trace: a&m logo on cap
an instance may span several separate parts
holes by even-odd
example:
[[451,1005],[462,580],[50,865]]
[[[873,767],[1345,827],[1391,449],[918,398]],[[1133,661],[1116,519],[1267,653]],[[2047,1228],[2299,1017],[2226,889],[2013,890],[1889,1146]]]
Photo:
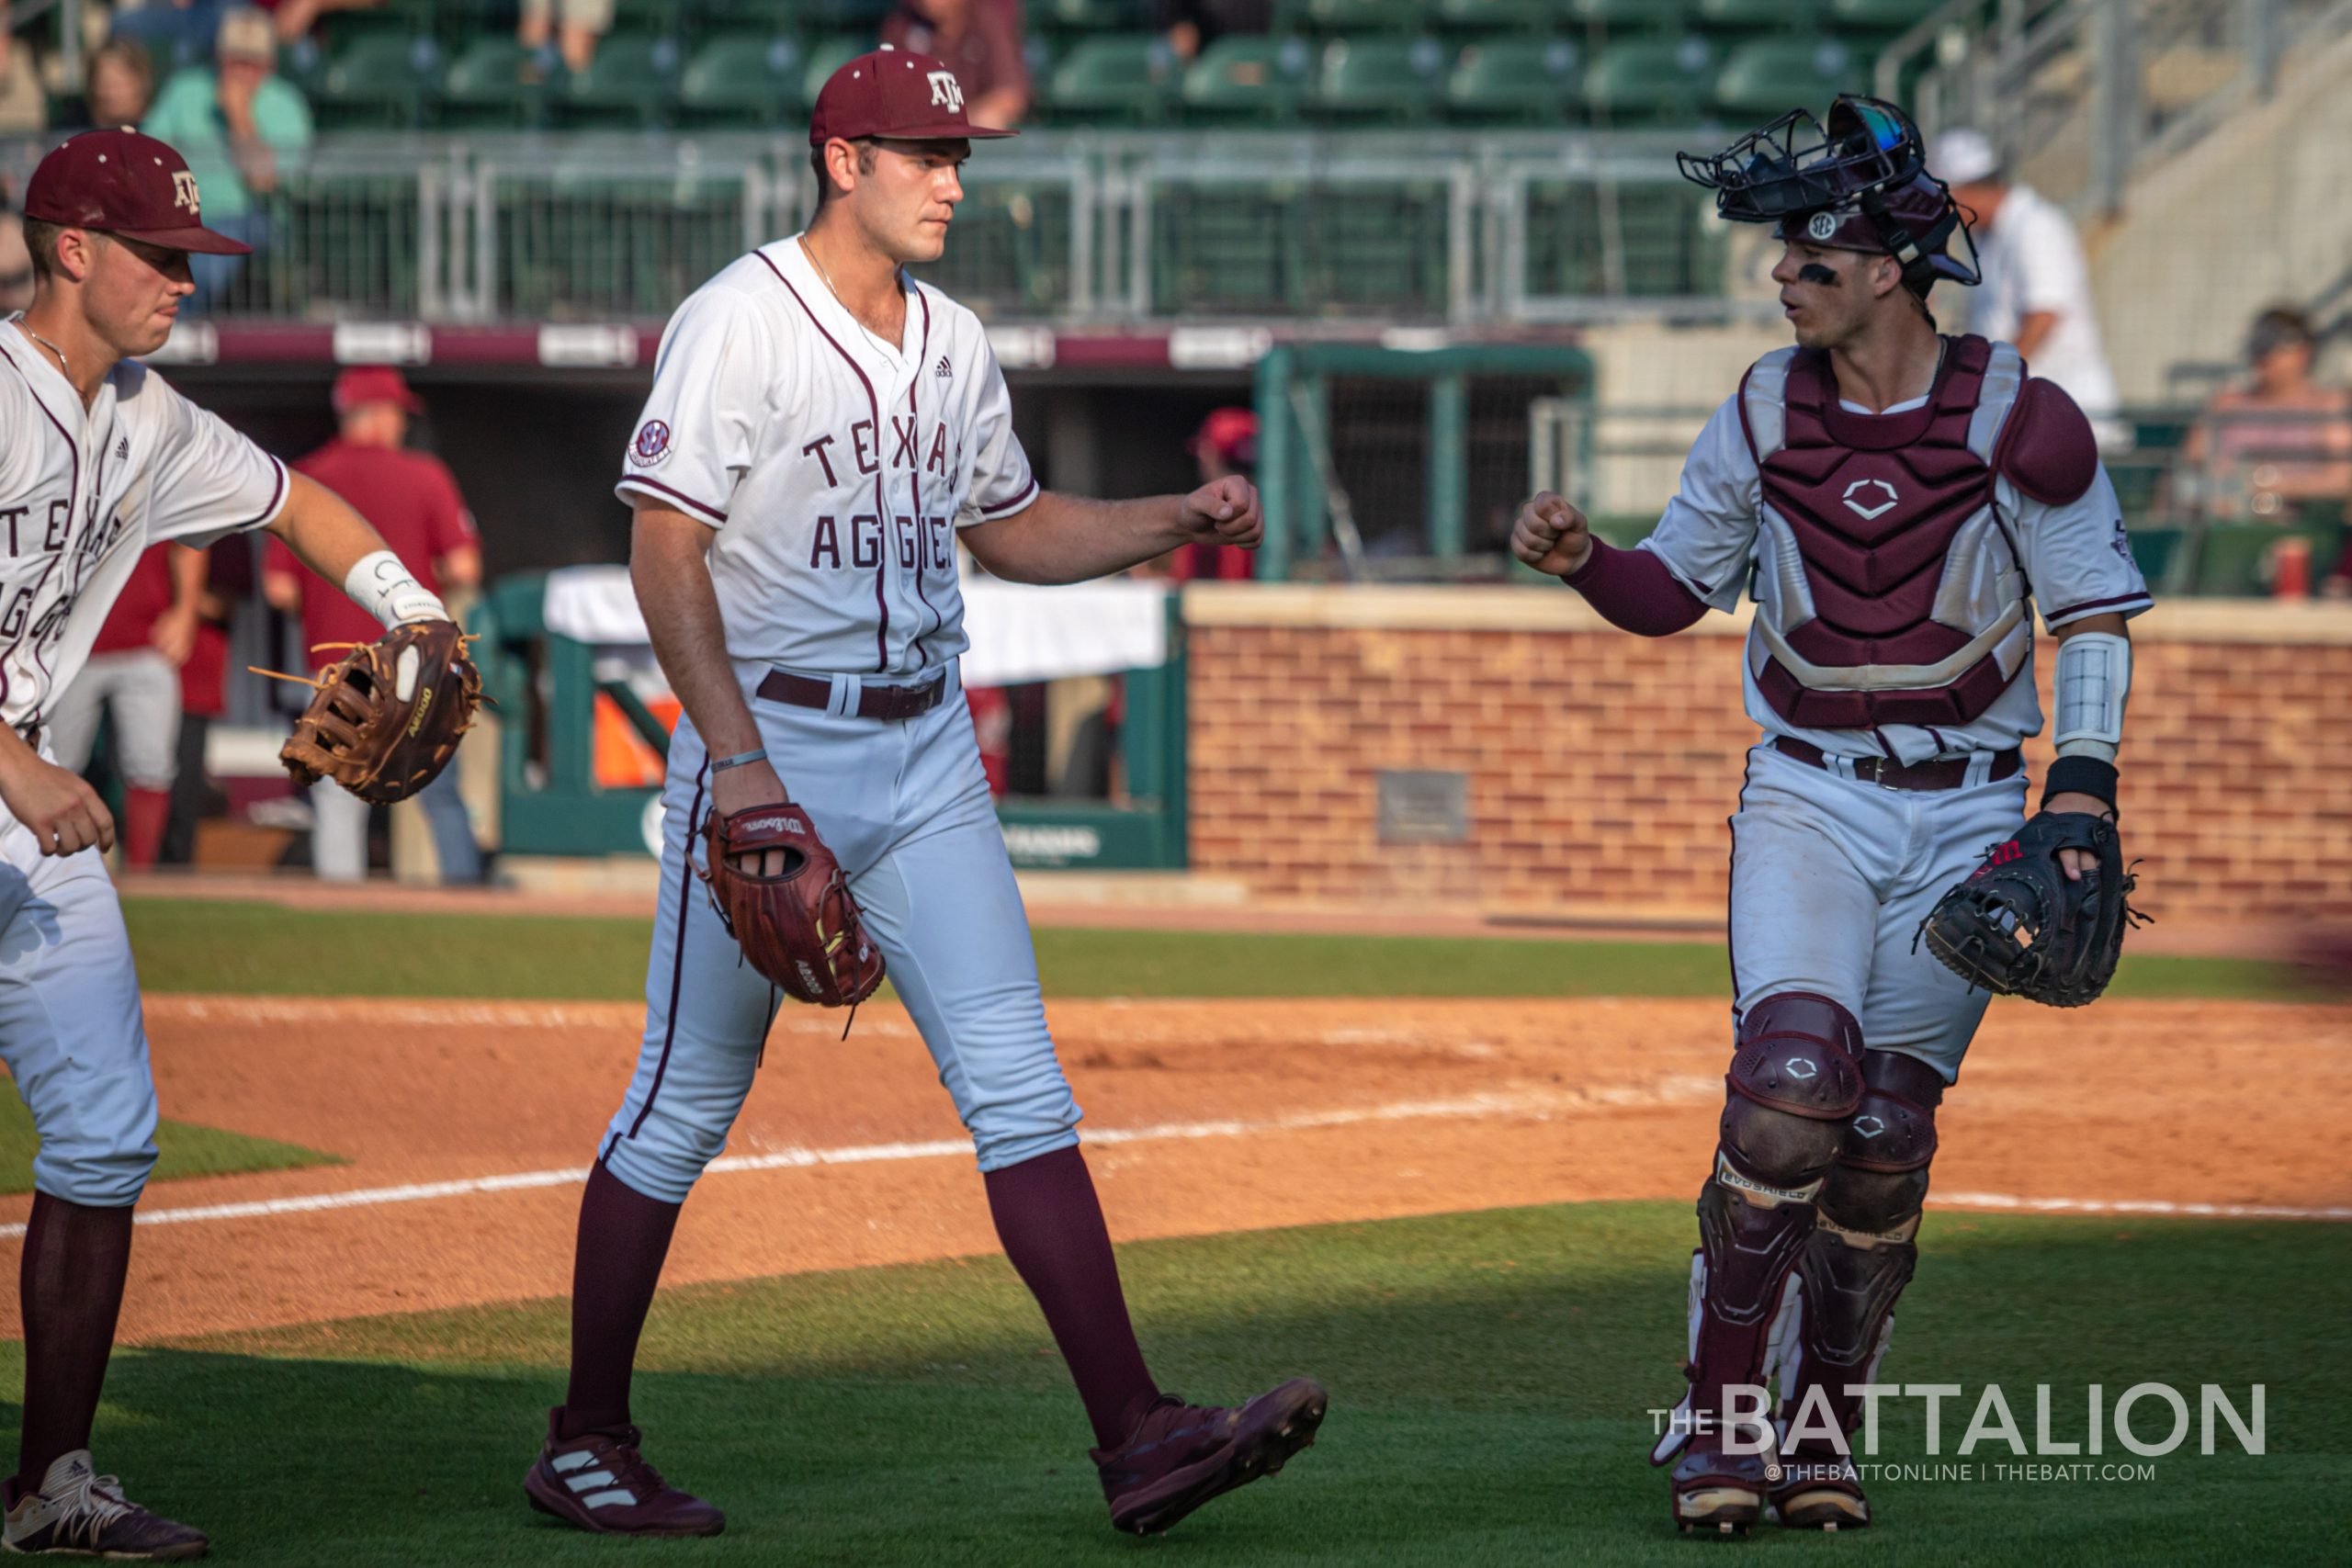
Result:
[[183,169],[172,172],[175,208],[183,208],[193,217],[200,215],[198,189],[195,175],[190,171]]
[[964,107],[964,96],[959,83],[951,71],[942,70],[927,73],[927,79],[931,87],[931,101],[933,105],[944,107],[952,113],[961,113]]

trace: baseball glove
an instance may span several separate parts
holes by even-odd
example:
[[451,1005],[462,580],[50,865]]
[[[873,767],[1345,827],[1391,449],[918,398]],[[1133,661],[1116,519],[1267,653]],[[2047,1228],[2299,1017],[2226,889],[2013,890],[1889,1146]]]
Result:
[[[884,978],[884,958],[863,928],[861,912],[831,852],[820,840],[804,807],[788,802],[747,808],[727,817],[711,811],[705,826],[707,880],[714,905],[748,963],[784,992],[798,1000],[827,1007],[854,1006],[872,995]],[[737,866],[737,856],[763,867],[772,852],[783,855],[782,867],[771,875]]]
[[[1960,976],[1997,995],[2018,995],[2053,1007],[2080,1007],[2096,999],[2106,989],[2120,958],[2125,930],[2146,919],[2127,903],[2138,879],[2123,863],[2115,824],[2091,814],[2042,811],[2027,821],[2014,838],[1989,849],[1978,869],[1944,895],[1923,922],[1919,933],[1933,954]],[[2066,848],[2088,852],[2098,862],[2076,881],[2068,879],[2058,856]]]
[[343,658],[319,673],[314,695],[281,750],[280,758],[295,783],[303,786],[330,778],[363,800],[385,805],[413,796],[441,773],[471,723],[481,696],[481,676],[466,653],[467,638],[448,621],[420,621],[397,626],[374,644],[322,645],[347,649]]

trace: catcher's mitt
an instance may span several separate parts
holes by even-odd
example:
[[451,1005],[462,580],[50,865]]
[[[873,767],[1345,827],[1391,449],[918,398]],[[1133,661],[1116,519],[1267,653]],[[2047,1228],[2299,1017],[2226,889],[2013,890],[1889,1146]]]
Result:
[[[786,802],[741,810],[728,817],[711,811],[706,825],[706,878],[714,905],[751,966],[795,999],[828,1007],[853,1006],[871,996],[884,979],[884,957],[863,928],[861,913],[834,856],[820,839],[804,807]],[[743,870],[735,863],[737,856],[763,867],[772,852],[783,855],[782,868],[773,874]]]
[[[2137,879],[2123,864],[2116,825],[2091,814],[2044,811],[2029,819],[2013,839],[1990,848],[1976,871],[1940,898],[1919,930],[1934,956],[1973,985],[2059,1007],[2081,1007],[2096,999],[2108,986],[2120,958],[2125,929],[2146,919],[2127,903]],[[2058,857],[2065,848],[2089,852],[2098,862],[2076,881],[2068,879]]]
[[320,672],[314,696],[281,750],[280,759],[298,785],[330,778],[363,800],[384,805],[411,797],[434,780],[448,762],[481,701],[481,678],[466,653],[467,638],[448,621],[419,621],[397,626],[374,644],[322,645],[347,648],[344,657]]

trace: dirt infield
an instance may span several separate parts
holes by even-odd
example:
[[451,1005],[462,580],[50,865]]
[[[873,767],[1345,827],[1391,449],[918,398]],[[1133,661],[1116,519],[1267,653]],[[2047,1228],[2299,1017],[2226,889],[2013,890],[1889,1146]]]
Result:
[[[1581,1199],[1688,1197],[1712,1142],[1727,1024],[1722,1003],[1636,1001],[1245,1001],[1057,1003],[1052,1021],[1087,1117],[1091,1160],[1116,1235],[1136,1238]],[[148,1194],[123,1327],[127,1340],[560,1294],[567,1289],[578,1182],[633,1063],[639,1010],[625,1006],[166,998],[147,1004],[165,1115],[336,1152],[345,1167],[174,1182]],[[1937,1192],[1946,1206],[2121,1205],[2124,1214],[2199,1203],[2352,1216],[2352,1176],[2335,1151],[2352,1093],[2352,1009],[2114,1001],[2085,1015],[2000,1007],[1942,1116]],[[967,1144],[903,1012],[869,1007],[842,1043],[837,1016],[786,1010],[726,1159],[706,1178],[682,1224],[669,1279],[706,1280],[922,1259],[994,1247]],[[0,1224],[19,1227],[29,1200],[0,1200]]]

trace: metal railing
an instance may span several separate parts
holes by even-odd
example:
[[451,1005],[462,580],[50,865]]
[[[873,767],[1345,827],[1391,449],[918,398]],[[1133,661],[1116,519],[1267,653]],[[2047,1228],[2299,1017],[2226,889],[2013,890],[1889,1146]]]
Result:
[[[1760,308],[1728,297],[1726,238],[1702,194],[1675,175],[1672,153],[1686,137],[1645,133],[1123,132],[1043,130],[984,149],[966,170],[967,196],[946,258],[924,273],[992,319],[1106,324],[1341,317],[1433,323],[1568,321],[1634,312],[1722,320]],[[736,254],[800,226],[814,197],[802,143],[760,136],[514,133],[492,136],[387,133],[329,135],[267,199],[269,238],[221,307],[222,313],[291,319],[412,319],[437,322],[657,319]],[[28,175],[41,143],[0,142],[0,174]]]

